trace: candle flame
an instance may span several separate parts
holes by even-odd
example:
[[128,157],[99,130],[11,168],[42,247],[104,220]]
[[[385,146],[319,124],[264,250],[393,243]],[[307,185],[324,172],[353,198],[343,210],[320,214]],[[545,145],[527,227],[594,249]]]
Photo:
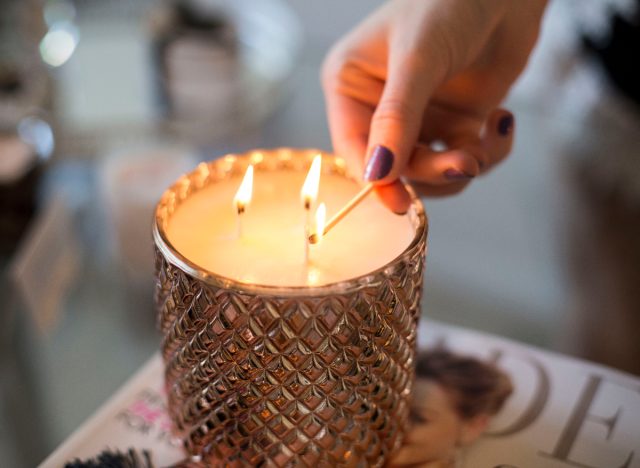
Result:
[[244,212],[245,207],[250,203],[252,197],[253,179],[253,165],[249,165],[246,171],[240,186],[234,198],[234,203],[239,213]]
[[321,171],[321,163],[322,159],[321,154],[317,154],[314,158],[306,177],[305,181],[301,190],[301,197],[304,207],[308,210],[315,201],[317,197],[319,188],[319,183]]
[[317,244],[322,240],[324,234],[326,219],[326,207],[325,203],[321,203],[318,207],[315,214],[315,228],[313,236],[315,241],[312,243]]

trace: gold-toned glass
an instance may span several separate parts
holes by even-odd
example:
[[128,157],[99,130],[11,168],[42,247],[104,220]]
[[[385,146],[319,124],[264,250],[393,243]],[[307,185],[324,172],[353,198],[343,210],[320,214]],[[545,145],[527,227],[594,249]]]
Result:
[[[163,334],[162,349],[170,416],[189,453],[199,457],[209,466],[382,466],[401,443],[406,430],[409,409],[426,244],[427,222],[423,206],[415,194],[408,214],[415,232],[414,240],[400,256],[376,271],[347,281],[316,287],[279,287],[243,283],[208,272],[183,257],[170,243],[165,232],[174,210],[195,191],[233,175],[242,175],[250,163],[264,171],[288,169],[306,171],[318,150],[279,149],[255,151],[242,155],[230,155],[201,166],[179,180],[163,194],[157,208],[153,230],[156,258],[158,324]],[[323,172],[347,176],[344,160],[324,155]]]

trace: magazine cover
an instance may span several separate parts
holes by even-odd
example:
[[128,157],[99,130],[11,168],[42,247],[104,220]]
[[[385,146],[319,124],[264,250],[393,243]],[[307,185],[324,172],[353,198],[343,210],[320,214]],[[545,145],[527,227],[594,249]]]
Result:
[[[504,339],[472,331],[426,321],[421,324],[410,432],[390,466],[405,467],[526,468],[546,467],[627,468],[640,467],[640,379],[611,369],[540,350]],[[186,459],[179,442],[172,437],[170,420],[166,413],[163,386],[163,364],[159,355],[155,355],[136,375],[46,460],[40,465],[45,468],[92,460],[105,453],[115,456],[139,456],[150,466],[165,467],[181,463]]]

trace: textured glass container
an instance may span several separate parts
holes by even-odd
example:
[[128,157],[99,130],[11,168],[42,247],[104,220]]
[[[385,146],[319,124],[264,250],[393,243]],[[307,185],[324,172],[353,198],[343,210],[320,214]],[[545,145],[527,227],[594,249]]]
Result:
[[[159,326],[163,335],[162,350],[170,416],[189,453],[211,466],[382,466],[403,441],[408,419],[426,245],[427,221],[423,206],[414,195],[408,215],[415,234],[406,250],[391,262],[370,273],[338,283],[314,287],[282,287],[248,284],[225,278],[205,270],[183,257],[169,242],[166,231],[173,212],[191,193],[232,175],[243,174],[249,163],[260,164],[262,170],[292,169],[306,171],[317,150],[276,149],[228,156],[204,165],[177,181],[162,197],[157,207],[153,231],[156,256],[156,299]],[[343,160],[324,155],[323,172],[347,176]]]

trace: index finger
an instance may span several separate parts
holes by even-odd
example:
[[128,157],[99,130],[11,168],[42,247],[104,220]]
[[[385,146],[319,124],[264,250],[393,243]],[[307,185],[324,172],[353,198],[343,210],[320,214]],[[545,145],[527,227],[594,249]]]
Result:
[[367,146],[369,124],[374,110],[366,104],[335,91],[325,91],[329,128],[333,146],[336,153],[345,159],[350,170],[353,174],[362,175],[364,162],[363,160]]

